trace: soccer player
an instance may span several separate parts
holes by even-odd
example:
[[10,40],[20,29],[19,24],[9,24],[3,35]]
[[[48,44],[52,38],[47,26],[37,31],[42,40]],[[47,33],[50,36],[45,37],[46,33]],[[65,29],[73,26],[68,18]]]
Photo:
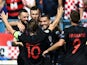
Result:
[[20,54],[21,58],[20,61],[22,58],[22,62],[23,64],[21,65],[51,65],[51,62],[50,64],[49,59],[45,58],[42,57],[42,52],[47,48],[49,44],[47,43],[45,43],[45,39],[47,36],[49,32],[50,34],[50,30],[51,32],[57,25],[57,24],[59,21],[61,17],[63,12],[63,8],[62,7],[58,9],[58,12],[56,18],[52,24],[49,24],[51,25],[47,28],[49,29],[43,30],[45,31],[41,30],[41,29],[38,25],[36,21],[37,20],[30,20],[30,21],[27,26],[27,34],[19,32],[20,31],[16,31],[13,29],[12,28],[9,24],[7,20],[7,15],[4,14],[6,13],[2,13],[2,15],[1,13],[2,19],[6,25],[7,28],[15,37],[16,38],[20,41],[23,42],[23,46],[24,45],[22,49],[20,49]]
[[52,46],[43,52],[43,56],[45,56],[46,53],[50,53],[49,52],[59,48],[60,47],[65,44],[66,44],[66,52],[64,56],[64,58],[63,58],[61,63],[63,64],[61,65],[87,65],[87,61],[86,63],[87,59],[86,45],[87,37],[87,29],[83,27],[79,26],[80,14],[76,11],[72,11],[70,15],[71,19],[71,24],[72,24],[69,28],[65,28],[63,32],[62,31],[61,39],[56,43]]
[[[50,54],[50,60],[52,61],[53,65],[59,64],[58,61],[59,63],[58,59],[59,61],[64,53],[64,47],[62,46],[61,48],[55,51],[48,54],[49,56]],[[57,25],[55,29],[49,34],[48,39],[50,42],[50,46],[51,46],[59,40],[61,31],[59,27],[59,25]],[[45,14],[42,14],[39,18],[39,24],[43,31],[44,30],[48,28],[51,23],[52,25],[52,23],[49,16]]]

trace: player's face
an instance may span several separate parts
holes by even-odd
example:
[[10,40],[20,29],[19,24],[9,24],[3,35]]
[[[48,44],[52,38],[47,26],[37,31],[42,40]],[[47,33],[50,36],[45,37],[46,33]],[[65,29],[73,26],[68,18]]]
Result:
[[27,12],[23,12],[19,15],[19,19],[23,22],[26,23],[28,20],[29,14]]
[[38,20],[40,14],[39,9],[35,10],[32,10],[30,11],[30,15],[32,19]]
[[39,25],[44,29],[46,29],[50,24],[50,20],[46,17],[40,17],[40,20]]

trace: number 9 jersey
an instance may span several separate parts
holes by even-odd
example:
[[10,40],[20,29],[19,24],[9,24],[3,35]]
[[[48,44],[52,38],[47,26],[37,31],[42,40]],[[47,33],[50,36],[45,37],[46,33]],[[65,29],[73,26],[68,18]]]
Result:
[[61,39],[64,39],[66,43],[65,47],[66,45],[66,54],[64,55],[63,62],[62,60],[63,65],[87,65],[87,61],[86,63],[87,59],[87,56],[86,58],[87,52],[86,54],[87,51],[86,50],[87,44],[86,46],[87,36],[87,28],[86,28],[79,26],[70,26],[69,28],[65,28],[61,35]]

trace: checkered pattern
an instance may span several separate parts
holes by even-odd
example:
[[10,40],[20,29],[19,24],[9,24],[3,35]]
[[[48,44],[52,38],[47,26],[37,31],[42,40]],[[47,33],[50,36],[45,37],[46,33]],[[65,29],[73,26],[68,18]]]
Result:
[[83,15],[82,19],[87,19],[87,12],[84,12]]
[[9,46],[8,49],[8,57],[12,59],[17,59],[17,57],[19,53],[19,49],[20,48],[16,47]]
[[70,14],[71,10],[77,10],[79,8],[84,6],[83,3],[83,1],[81,0],[66,0],[65,5],[65,12],[64,17],[65,19],[69,19],[70,18]]

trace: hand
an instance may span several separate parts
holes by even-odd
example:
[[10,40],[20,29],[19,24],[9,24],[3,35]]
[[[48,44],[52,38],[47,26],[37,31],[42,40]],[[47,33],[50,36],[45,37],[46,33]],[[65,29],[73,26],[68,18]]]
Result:
[[13,41],[13,43],[12,41],[13,45],[18,45],[23,46],[23,43],[21,42]]
[[23,43],[21,42],[16,42],[18,41],[14,38],[12,42],[13,42],[13,45],[18,45],[23,46]]
[[1,17],[3,21],[8,19],[8,13],[5,14],[4,10],[1,14]]
[[43,57],[45,57],[45,56],[48,52],[46,49],[42,54]]
[[18,25],[19,30],[22,32],[24,32],[25,28],[25,27],[22,23],[18,22],[17,27]]

